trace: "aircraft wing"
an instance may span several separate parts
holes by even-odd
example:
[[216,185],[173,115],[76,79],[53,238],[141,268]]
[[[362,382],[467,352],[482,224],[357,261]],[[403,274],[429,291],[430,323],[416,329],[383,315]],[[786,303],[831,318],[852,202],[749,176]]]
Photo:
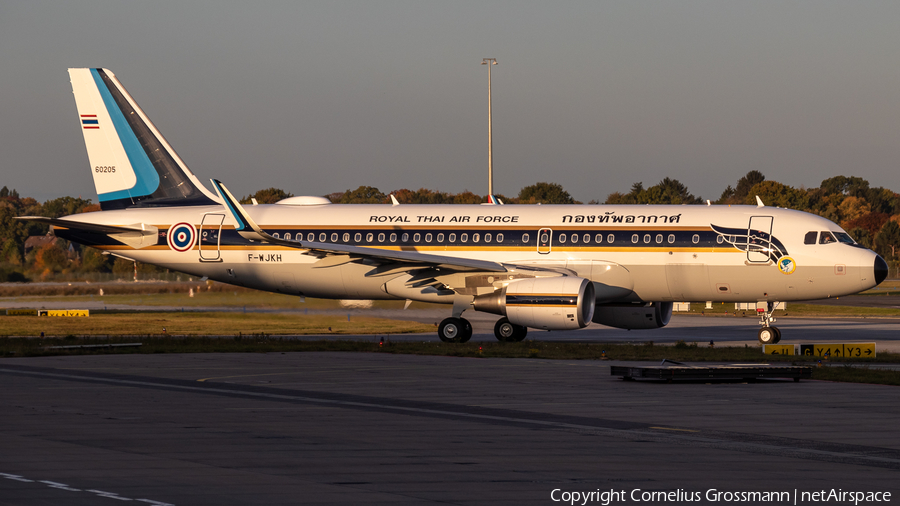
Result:
[[212,178],[211,182],[218,192],[236,223],[236,229],[241,236],[247,239],[262,241],[282,246],[327,254],[348,255],[354,257],[385,261],[428,265],[458,271],[479,271],[502,272],[509,270],[501,263],[474,259],[469,259],[405,251],[393,251],[374,248],[331,243],[286,240],[274,237],[264,231],[256,224],[226,187],[218,180]]

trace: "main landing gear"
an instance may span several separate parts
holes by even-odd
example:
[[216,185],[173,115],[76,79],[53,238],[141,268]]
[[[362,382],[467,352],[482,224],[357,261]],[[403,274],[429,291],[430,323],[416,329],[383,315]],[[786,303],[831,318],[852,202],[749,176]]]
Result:
[[464,343],[470,340],[473,330],[470,322],[464,318],[456,317],[450,317],[443,320],[438,327],[438,334],[441,341],[449,343]]
[[494,327],[494,333],[499,342],[521,342],[527,336],[527,327],[513,324],[505,316],[497,321]]
[[776,327],[769,325],[776,321],[773,315],[774,311],[777,307],[777,303],[769,302],[767,304],[767,310],[764,312],[760,312],[760,324],[762,327],[758,332],[758,339],[761,344],[777,344],[781,339],[781,331]]

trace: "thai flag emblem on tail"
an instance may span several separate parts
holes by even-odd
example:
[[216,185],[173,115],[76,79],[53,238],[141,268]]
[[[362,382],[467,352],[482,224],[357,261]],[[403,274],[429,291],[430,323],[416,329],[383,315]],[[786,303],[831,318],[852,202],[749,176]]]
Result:
[[88,115],[84,114],[79,116],[82,123],[83,129],[99,129],[99,123],[96,115]]

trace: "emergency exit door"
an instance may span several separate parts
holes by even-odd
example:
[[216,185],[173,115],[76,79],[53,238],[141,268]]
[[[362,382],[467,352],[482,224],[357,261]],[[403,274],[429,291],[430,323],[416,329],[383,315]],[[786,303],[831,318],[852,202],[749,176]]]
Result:
[[221,262],[220,252],[221,240],[221,231],[224,218],[224,214],[204,214],[199,232],[198,248],[201,262]]
[[773,217],[769,216],[751,216],[748,229],[747,246],[747,258],[749,262],[755,262],[760,263],[769,261],[772,249],[771,242],[771,234],[773,221]]

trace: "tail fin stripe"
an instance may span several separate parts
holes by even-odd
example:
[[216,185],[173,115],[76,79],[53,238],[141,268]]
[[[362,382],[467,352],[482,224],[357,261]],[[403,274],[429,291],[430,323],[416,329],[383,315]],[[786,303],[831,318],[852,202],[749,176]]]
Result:
[[121,110],[100,75],[97,69],[90,70],[122,145],[136,175],[136,183],[133,188],[98,195],[100,202],[144,196],[153,194],[159,186],[159,175],[153,166],[149,158],[138,140]]

